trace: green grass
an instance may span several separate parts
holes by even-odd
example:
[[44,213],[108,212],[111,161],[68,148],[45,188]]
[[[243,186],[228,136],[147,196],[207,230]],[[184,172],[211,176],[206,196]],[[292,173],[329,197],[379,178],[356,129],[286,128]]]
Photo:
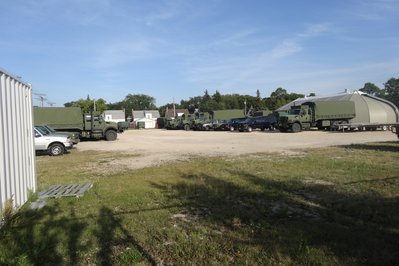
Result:
[[44,156],[37,157],[37,171],[39,191],[52,184],[64,184],[90,181],[95,185],[82,198],[60,198],[47,200],[48,205],[40,211],[30,211],[27,204],[0,230],[0,264],[33,265],[65,264],[70,265],[146,265],[150,264],[181,265],[191,264],[210,265],[252,265],[256,264],[273,265],[391,265],[399,263],[399,142],[329,148],[304,150],[296,156],[287,156],[276,154],[257,154],[235,158],[198,158],[194,160],[138,170],[128,170],[112,167],[111,161],[135,155],[74,151],[60,158]]

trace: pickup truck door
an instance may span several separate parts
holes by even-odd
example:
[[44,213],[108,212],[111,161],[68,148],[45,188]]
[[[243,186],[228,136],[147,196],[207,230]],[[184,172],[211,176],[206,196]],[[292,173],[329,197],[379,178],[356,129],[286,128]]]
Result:
[[47,148],[46,145],[45,136],[44,136],[37,131],[35,129],[35,150],[45,150]]

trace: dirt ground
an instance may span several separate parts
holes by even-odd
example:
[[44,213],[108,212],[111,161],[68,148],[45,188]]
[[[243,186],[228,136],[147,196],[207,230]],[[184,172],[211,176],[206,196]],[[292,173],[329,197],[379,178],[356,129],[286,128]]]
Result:
[[397,136],[389,131],[351,132],[344,132],[308,131],[297,133],[264,132],[258,131],[249,133],[231,132],[214,132],[173,130],[149,129],[144,130],[130,130],[118,135],[117,141],[82,141],[76,147],[77,151],[95,150],[100,151],[116,151],[134,155],[136,156],[124,156],[112,162],[113,166],[126,167],[134,169],[157,165],[172,161],[182,161],[197,156],[237,156],[246,154],[279,152],[288,155],[298,153],[298,149],[341,145],[356,144],[369,142],[398,141]]

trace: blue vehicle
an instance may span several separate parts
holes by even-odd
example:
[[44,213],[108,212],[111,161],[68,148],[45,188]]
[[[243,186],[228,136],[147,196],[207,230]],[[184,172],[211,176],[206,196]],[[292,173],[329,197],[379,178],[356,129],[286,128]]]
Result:
[[240,132],[251,132],[256,129],[264,130],[268,129],[269,130],[274,130],[277,123],[277,119],[275,115],[271,114],[270,115],[264,116],[249,117],[243,121],[242,121],[237,124],[237,127]]

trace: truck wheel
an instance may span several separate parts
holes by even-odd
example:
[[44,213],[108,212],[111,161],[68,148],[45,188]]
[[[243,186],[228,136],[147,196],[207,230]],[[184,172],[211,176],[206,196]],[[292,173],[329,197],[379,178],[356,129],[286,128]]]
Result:
[[291,128],[294,133],[300,132],[301,130],[301,125],[299,123],[295,123],[291,126],[293,127]]
[[65,150],[64,146],[63,145],[58,143],[55,143],[51,145],[50,146],[48,150],[50,155],[53,156],[59,156],[64,154]]
[[190,126],[187,124],[184,125],[184,130],[187,131],[189,131],[190,130]]
[[117,136],[117,135],[116,131],[112,130],[108,130],[105,135],[105,139],[108,141],[112,141],[116,140]]

